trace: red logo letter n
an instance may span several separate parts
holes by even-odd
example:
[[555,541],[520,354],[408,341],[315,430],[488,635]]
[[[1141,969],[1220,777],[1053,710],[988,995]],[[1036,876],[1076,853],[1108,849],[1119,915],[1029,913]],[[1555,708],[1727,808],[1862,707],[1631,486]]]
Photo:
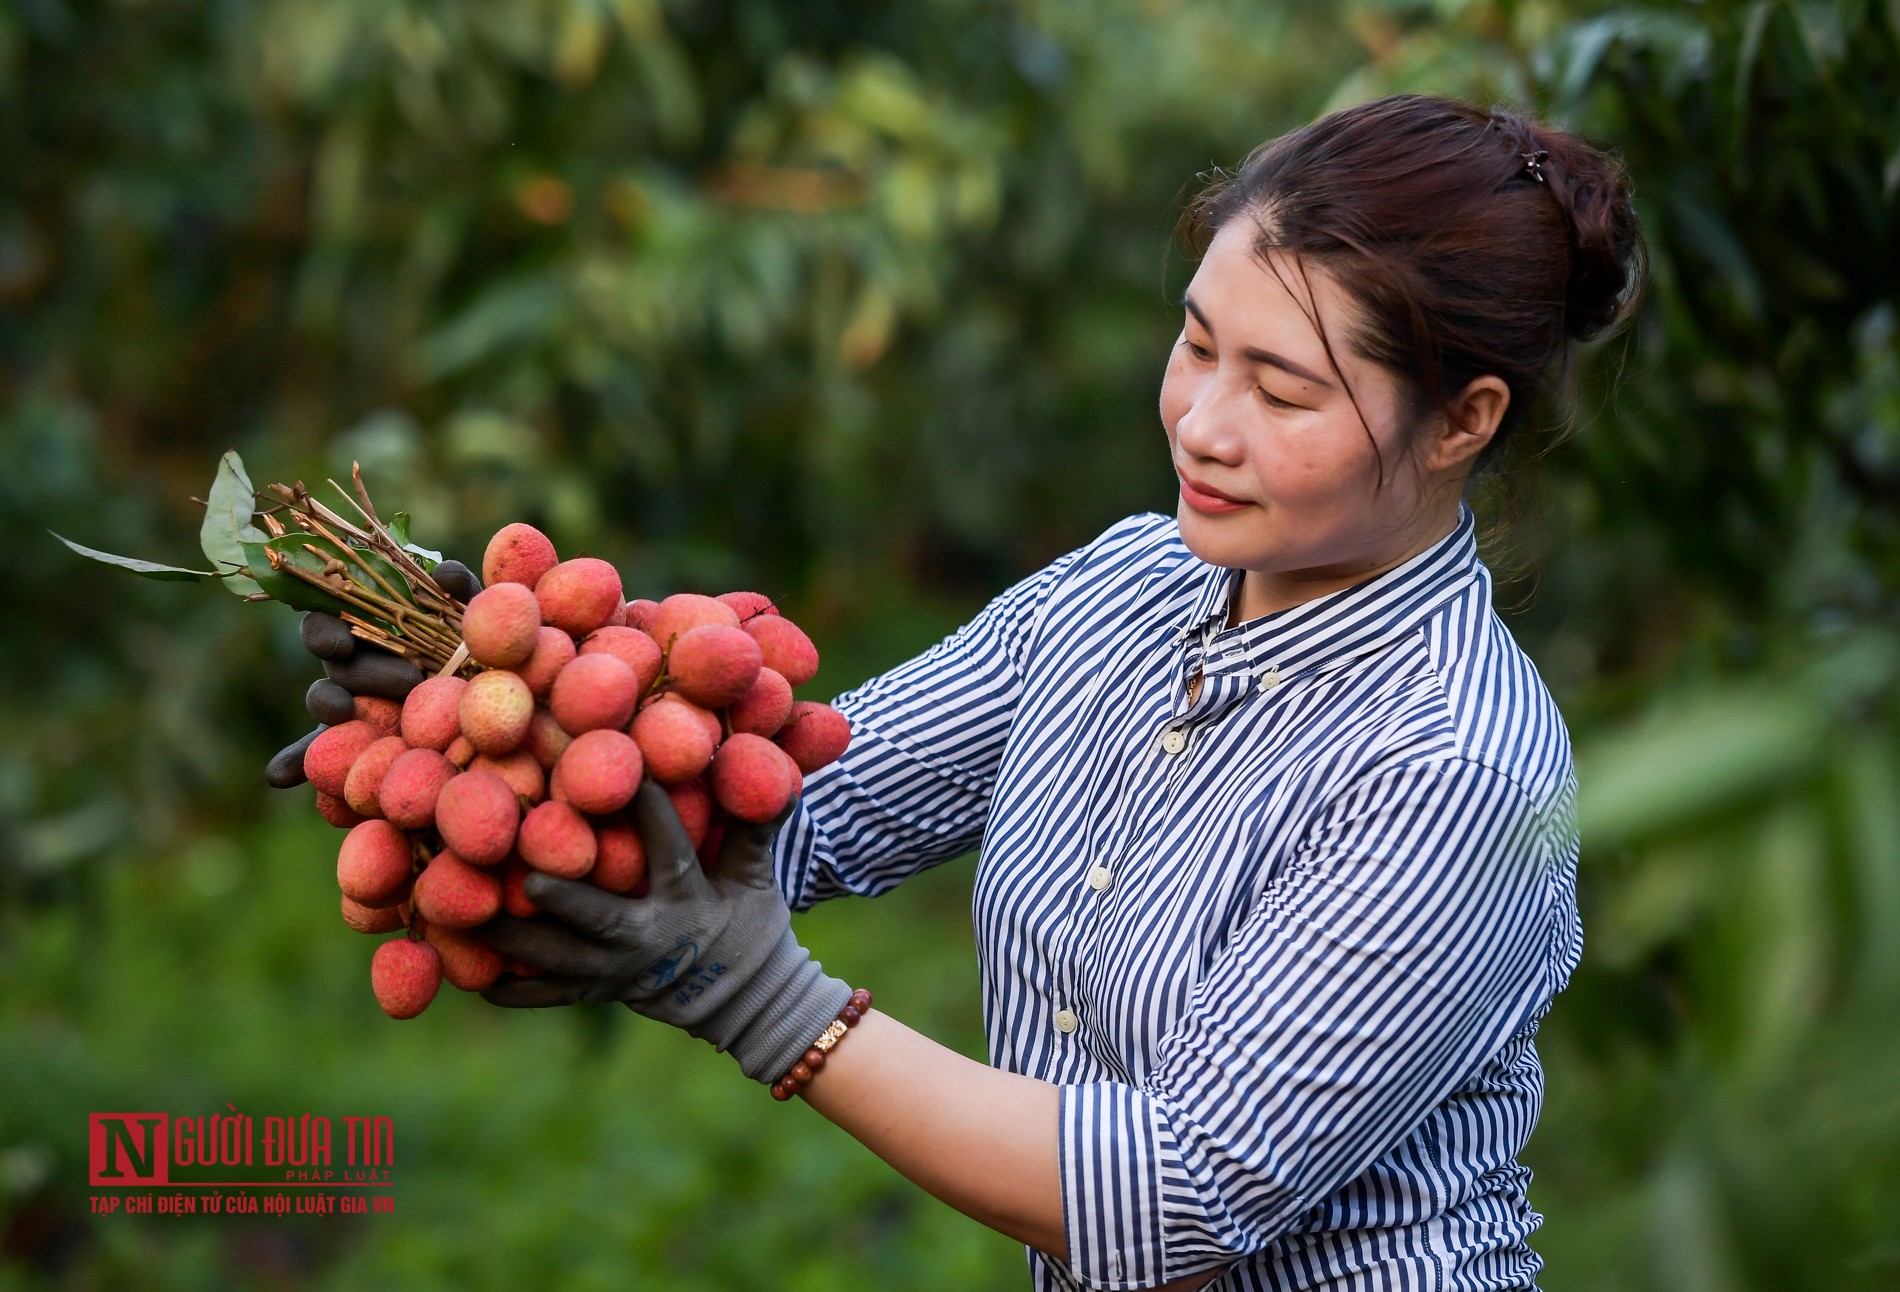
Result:
[[167,1115],[161,1113],[145,1114],[89,1114],[89,1182],[92,1186],[119,1187],[163,1186],[168,1183]]

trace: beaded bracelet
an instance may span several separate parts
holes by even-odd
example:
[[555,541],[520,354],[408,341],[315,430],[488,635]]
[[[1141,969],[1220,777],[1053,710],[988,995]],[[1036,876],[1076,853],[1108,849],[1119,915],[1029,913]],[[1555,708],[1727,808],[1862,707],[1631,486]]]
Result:
[[870,991],[860,988],[854,990],[837,1015],[799,1061],[794,1063],[788,1072],[771,1086],[771,1093],[775,1100],[784,1101],[801,1092],[826,1062],[829,1051],[835,1047],[850,1028],[854,1027],[871,1008],[872,998]]

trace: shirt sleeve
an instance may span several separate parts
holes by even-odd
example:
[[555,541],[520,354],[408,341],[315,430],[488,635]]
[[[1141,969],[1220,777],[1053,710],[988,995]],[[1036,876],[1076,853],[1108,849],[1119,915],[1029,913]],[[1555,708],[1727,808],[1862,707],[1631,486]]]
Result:
[[1371,775],[1322,811],[1201,982],[1142,1083],[1069,1084],[1061,1090],[1059,1153],[1070,1272],[1091,1289],[1149,1288],[1262,1251],[1306,1211],[1384,1156],[1546,1005],[1553,991],[1548,950],[1560,911],[1555,873],[1562,813],[1543,813],[1507,776],[1473,761],[1413,761]]
[[1089,545],[1073,550],[997,595],[974,619],[927,651],[835,698],[831,703],[850,720],[851,740],[840,759],[805,778],[798,807],[774,841],[775,871],[789,907],[798,911],[840,894],[876,896],[919,871],[969,852],[980,839],[1035,636],[1053,593],[1067,575],[1107,542],[1166,518],[1145,514],[1120,521]]

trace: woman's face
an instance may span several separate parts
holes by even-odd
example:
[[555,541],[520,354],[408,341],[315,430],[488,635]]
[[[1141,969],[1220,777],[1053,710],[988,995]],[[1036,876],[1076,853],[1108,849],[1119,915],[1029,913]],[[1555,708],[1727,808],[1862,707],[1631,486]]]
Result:
[[[1388,370],[1353,353],[1348,343],[1358,308],[1327,272],[1272,252],[1278,276],[1252,254],[1253,222],[1233,218],[1214,237],[1187,290],[1183,329],[1168,360],[1159,407],[1180,485],[1179,529],[1188,549],[1210,564],[1243,569],[1242,619],[1350,585],[1405,559],[1447,532],[1456,515],[1454,491],[1448,520],[1443,495],[1408,459],[1409,428],[1399,384]],[[1330,360],[1308,312],[1318,312],[1343,375]],[[1382,454],[1386,484],[1377,488]]]

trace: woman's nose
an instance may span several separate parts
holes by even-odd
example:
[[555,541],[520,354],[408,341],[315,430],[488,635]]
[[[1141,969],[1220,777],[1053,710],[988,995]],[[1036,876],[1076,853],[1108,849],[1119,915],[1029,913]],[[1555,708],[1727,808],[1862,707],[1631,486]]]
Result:
[[1238,462],[1242,456],[1243,440],[1239,431],[1238,410],[1234,406],[1232,393],[1225,389],[1227,384],[1211,376],[1194,391],[1192,401],[1176,423],[1176,439],[1181,451],[1193,457],[1231,463]]

